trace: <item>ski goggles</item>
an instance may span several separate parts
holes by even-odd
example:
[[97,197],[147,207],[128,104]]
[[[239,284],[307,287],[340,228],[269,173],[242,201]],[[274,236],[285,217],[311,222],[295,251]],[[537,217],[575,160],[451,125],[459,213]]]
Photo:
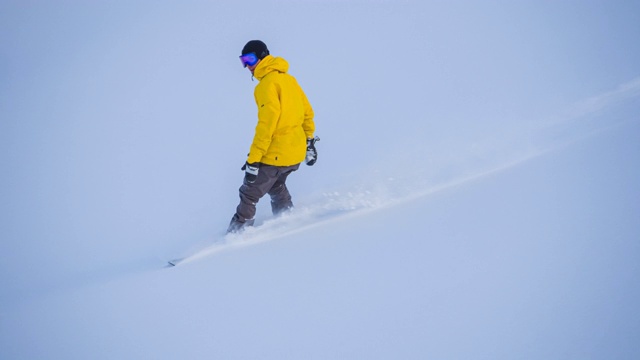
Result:
[[245,68],[248,66],[254,66],[259,60],[255,53],[254,52],[243,55],[242,54],[239,58]]

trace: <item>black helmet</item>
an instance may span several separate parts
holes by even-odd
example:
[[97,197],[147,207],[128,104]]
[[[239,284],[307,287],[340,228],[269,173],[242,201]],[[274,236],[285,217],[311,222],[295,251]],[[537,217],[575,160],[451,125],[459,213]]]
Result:
[[241,55],[245,55],[251,53],[255,53],[258,59],[262,59],[268,55],[269,55],[269,51],[265,43],[259,40],[251,40],[243,47]]

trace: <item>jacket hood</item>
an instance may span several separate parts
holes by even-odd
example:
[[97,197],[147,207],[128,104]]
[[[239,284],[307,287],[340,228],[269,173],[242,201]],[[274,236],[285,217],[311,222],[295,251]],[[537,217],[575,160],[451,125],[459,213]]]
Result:
[[289,65],[287,61],[280,57],[276,57],[269,55],[263,58],[254,71],[254,77],[260,80],[270,73],[276,71],[281,73],[285,73],[289,70]]

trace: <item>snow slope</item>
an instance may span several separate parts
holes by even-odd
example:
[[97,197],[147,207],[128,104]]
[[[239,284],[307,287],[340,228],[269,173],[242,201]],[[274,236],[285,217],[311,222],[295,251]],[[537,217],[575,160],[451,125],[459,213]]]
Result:
[[640,159],[640,123],[636,120],[600,132],[579,142],[491,174],[373,210],[339,216],[303,231],[209,255],[197,261],[167,269],[159,260],[154,269],[34,299],[3,314],[3,338],[13,338],[13,342],[3,342],[3,358],[91,358],[98,359],[133,358],[307,359],[351,358],[374,359],[405,358],[481,358],[504,359],[604,358],[632,359],[640,355],[638,335],[640,291],[637,285],[639,249],[640,171],[636,165]]
[[[194,1],[78,2],[60,1],[0,2],[0,289],[0,359],[479,359],[637,359],[640,355],[639,292],[640,184],[640,5],[626,1],[556,2],[306,1]],[[252,38],[264,39],[274,54],[285,57],[315,107],[319,142],[319,163],[296,172],[289,182],[297,210],[284,218],[270,219],[267,201],[258,205],[258,228],[239,236],[222,237],[236,204],[242,166],[255,123],[254,83],[236,58],[243,43]],[[178,267],[165,268],[167,260],[187,256]]]

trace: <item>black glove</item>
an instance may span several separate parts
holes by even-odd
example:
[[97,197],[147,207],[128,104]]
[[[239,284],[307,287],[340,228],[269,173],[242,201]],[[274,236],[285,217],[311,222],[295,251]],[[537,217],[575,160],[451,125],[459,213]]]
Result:
[[306,156],[305,161],[308,166],[313,166],[317,160],[317,151],[315,147],[315,143],[321,139],[317,136],[311,139],[307,139],[307,145]]
[[245,178],[244,178],[247,183],[253,183],[256,181],[259,170],[259,167],[260,163],[256,163],[250,164],[247,162],[242,166],[241,170],[245,171]]

